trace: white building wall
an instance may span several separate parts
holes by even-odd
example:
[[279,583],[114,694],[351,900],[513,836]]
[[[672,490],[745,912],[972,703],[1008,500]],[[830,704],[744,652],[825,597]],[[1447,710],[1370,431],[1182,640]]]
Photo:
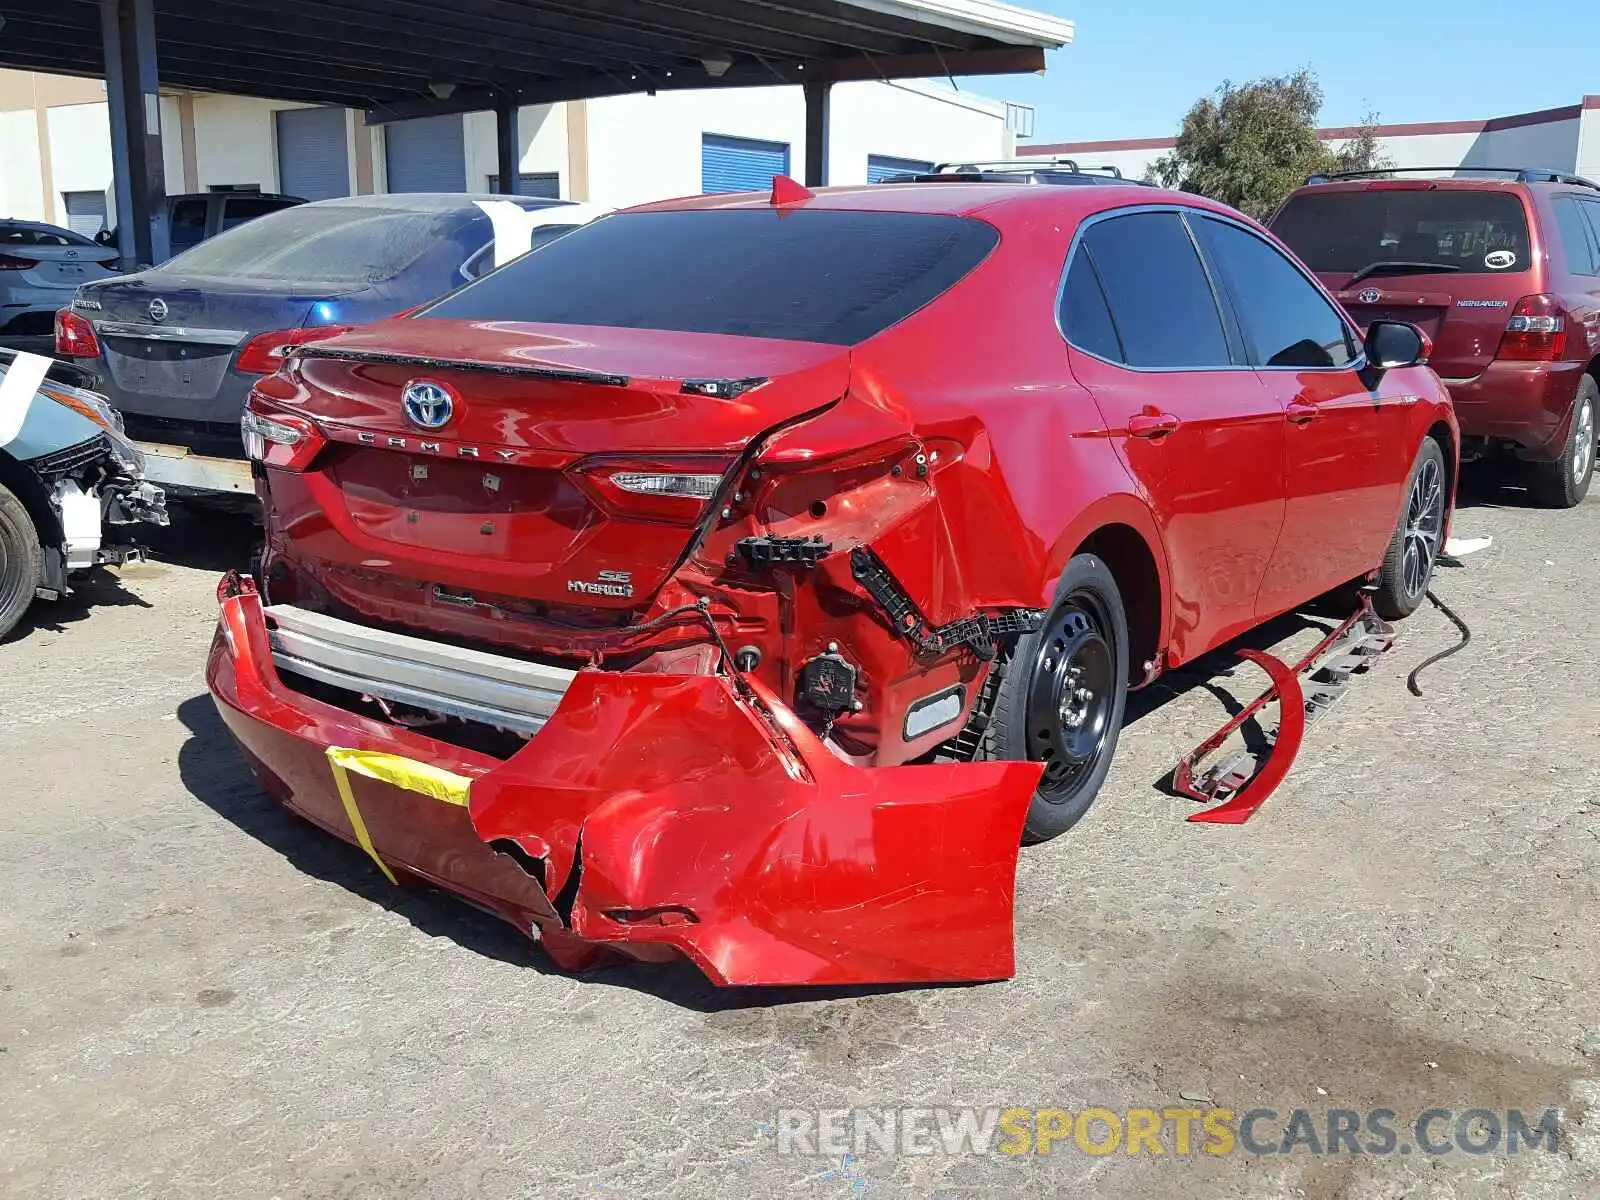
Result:
[[[788,143],[792,175],[801,177],[805,156],[805,104],[799,86],[726,91],[710,90],[605,98],[589,102],[589,189],[592,202],[617,207],[701,192],[701,135],[716,134]],[[869,153],[936,161],[964,158],[1003,158],[1008,152],[1003,105],[929,84],[869,82],[837,85],[833,90],[830,119],[829,183],[865,183]]]
[[1577,154],[1576,173],[1592,180],[1600,181],[1600,107],[1590,107],[1586,104],[1581,114],[1579,143]]
[[47,126],[51,152],[54,195],[50,200],[49,220],[60,225],[65,223],[64,203],[60,200],[61,193],[81,191],[107,192],[112,182],[112,155],[108,110],[104,103],[52,107],[47,110]]
[[[560,173],[562,198],[570,198],[572,184],[569,178],[566,108],[564,104],[522,107],[518,116],[518,137],[520,148],[519,174]],[[496,119],[493,113],[479,112],[465,115],[466,178],[468,191],[488,192],[490,178],[498,174]]]
[[601,98],[588,103],[590,202],[618,208],[671,197],[698,194],[701,190],[701,136],[708,133],[789,143],[791,168],[798,173],[804,160],[804,102],[801,88],[744,89],[737,92],[689,91]]
[[198,192],[220,185],[253,184],[268,192],[279,190],[274,113],[280,109],[305,106],[243,97],[197,94],[194,98],[195,150]]
[[39,221],[50,220],[40,170],[28,166],[40,162],[37,116],[35,110],[31,109],[0,112],[0,164],[6,164],[0,171],[0,217]]
[[[845,83],[834,86],[831,107],[829,183],[833,185],[865,184],[869,155],[883,155],[937,163],[959,160],[1004,159],[1012,153],[1004,122],[1004,104],[921,81]],[[797,177],[803,166],[796,160]]]
[[[521,171],[559,173],[564,197],[574,195],[573,163],[587,161],[589,201],[613,207],[701,192],[701,136],[707,133],[785,142],[790,146],[791,173],[802,176],[805,153],[803,92],[797,86],[605,98],[587,103],[588,154],[569,144],[566,105],[528,106],[520,113]],[[831,184],[864,183],[870,154],[935,162],[1003,158],[1012,152],[1001,103],[926,81],[842,83],[833,90],[829,174]],[[231,185],[255,185],[266,191],[280,190],[275,113],[304,105],[235,96],[193,94],[186,102],[192,107],[194,179],[186,179],[182,103],[175,95],[161,98],[164,156],[169,193]],[[20,168],[0,170],[0,209],[64,222],[63,192],[112,189],[112,162],[107,108],[103,101],[46,108],[54,196],[42,195],[34,110],[0,113],[0,161]],[[464,116],[467,188],[485,191],[497,168],[493,114]],[[371,164],[375,190],[385,190],[382,137],[365,130],[350,113],[351,193],[355,192],[362,139],[372,138]]]

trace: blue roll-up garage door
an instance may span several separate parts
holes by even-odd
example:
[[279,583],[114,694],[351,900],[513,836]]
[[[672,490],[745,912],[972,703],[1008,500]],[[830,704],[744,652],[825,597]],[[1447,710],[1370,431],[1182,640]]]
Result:
[[934,167],[933,163],[921,160],[915,160],[883,155],[869,155],[867,177],[869,183],[878,183],[891,178],[910,175],[921,175],[931,173]]
[[464,123],[461,115],[446,115],[385,124],[387,179],[389,192],[465,192],[466,186]]
[[702,189],[706,194],[770,190],[774,175],[788,175],[790,168],[790,149],[788,144],[704,133],[702,140]]
[[275,113],[279,168],[279,188],[283,193],[310,201],[350,195],[349,149],[347,135],[347,112],[342,107],[279,110]]

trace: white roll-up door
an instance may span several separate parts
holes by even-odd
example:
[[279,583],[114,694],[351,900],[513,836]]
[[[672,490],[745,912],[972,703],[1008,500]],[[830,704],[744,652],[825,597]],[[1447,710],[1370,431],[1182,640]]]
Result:
[[96,191],[76,191],[63,194],[68,226],[72,231],[91,239],[106,227],[107,205],[105,193]]
[[276,113],[280,190],[285,194],[309,200],[319,200],[349,195],[351,191],[347,131],[347,111],[343,108],[282,109]]
[[387,190],[392,193],[415,192],[464,192],[466,188],[466,168],[464,122],[459,114],[387,123],[385,127]]

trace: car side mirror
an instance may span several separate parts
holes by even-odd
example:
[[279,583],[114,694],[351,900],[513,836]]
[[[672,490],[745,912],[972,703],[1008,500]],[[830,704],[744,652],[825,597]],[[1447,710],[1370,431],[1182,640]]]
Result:
[[1372,368],[1383,371],[1425,364],[1432,349],[1425,335],[1416,327],[1408,323],[1393,321],[1373,321],[1365,334],[1364,347],[1368,363]]
[[110,230],[104,229],[100,229],[94,236],[93,240],[98,244],[104,247],[109,247],[114,245],[115,240]]

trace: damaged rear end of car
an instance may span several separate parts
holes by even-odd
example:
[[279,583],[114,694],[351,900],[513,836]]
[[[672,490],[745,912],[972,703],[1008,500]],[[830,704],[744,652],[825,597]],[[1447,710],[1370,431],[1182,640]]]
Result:
[[[990,255],[998,232],[975,218],[842,211],[796,214],[751,207],[719,214],[665,211],[610,218],[409,317],[304,349],[253,393],[244,427],[266,513],[267,545],[254,578],[228,578],[208,675],[222,714],[269,792],[363,850],[390,876],[439,885],[535,934],[559,964],[576,969],[608,957],[688,958],[719,985],[986,981],[1011,975],[1014,874],[1024,818],[1042,770],[1036,762],[977,762],[962,736],[998,655],[1043,618],[995,581],[963,578],[943,507],[961,492],[963,445],[920,429],[858,349],[931,304]],[[684,263],[703,253],[770,267],[771,295],[699,289]],[[594,262],[624,258],[641,281],[621,305]],[[821,239],[831,246],[828,289],[793,282]],[[530,275],[560,275],[563,291],[526,301]]]

